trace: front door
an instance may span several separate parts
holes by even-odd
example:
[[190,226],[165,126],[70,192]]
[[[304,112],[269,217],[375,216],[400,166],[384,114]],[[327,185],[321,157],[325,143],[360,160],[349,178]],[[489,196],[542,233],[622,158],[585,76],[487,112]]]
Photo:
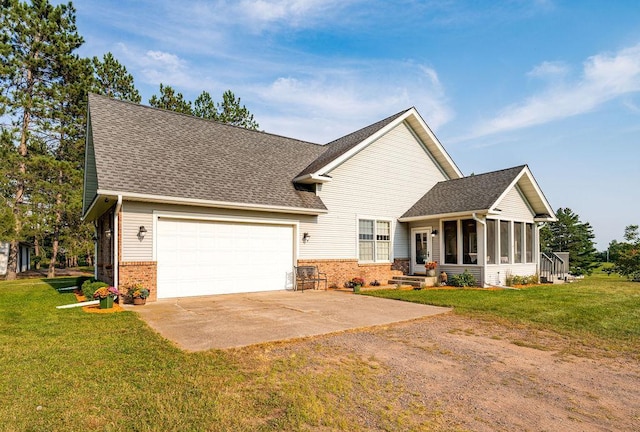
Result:
[[432,260],[432,251],[431,228],[416,228],[412,230],[412,237],[411,270],[412,274],[426,274],[425,263]]

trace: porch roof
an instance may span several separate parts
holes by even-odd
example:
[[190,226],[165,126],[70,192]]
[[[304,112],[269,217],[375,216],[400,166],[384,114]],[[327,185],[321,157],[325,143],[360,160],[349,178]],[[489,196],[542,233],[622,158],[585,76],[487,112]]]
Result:
[[495,207],[509,190],[517,184],[533,210],[536,220],[555,220],[552,210],[533,177],[527,165],[521,165],[511,168],[439,182],[409,209],[401,216],[400,221],[407,221],[436,216],[458,214],[500,212]]

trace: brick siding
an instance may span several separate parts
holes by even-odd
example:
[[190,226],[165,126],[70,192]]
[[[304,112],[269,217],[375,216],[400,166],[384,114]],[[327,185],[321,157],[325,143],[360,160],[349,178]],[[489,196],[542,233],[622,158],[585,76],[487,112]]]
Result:
[[394,276],[402,275],[403,271],[392,268],[395,264],[379,264],[375,263],[359,264],[356,259],[325,259],[313,260],[305,259],[303,260],[298,260],[298,265],[312,265],[317,266],[319,271],[326,273],[329,286],[343,287],[345,283],[355,277],[360,277],[364,279],[367,285],[376,280],[385,286]]
[[126,290],[127,285],[140,283],[151,292],[147,301],[157,301],[157,262],[151,261],[149,262],[120,262],[119,269],[119,286],[121,290]]

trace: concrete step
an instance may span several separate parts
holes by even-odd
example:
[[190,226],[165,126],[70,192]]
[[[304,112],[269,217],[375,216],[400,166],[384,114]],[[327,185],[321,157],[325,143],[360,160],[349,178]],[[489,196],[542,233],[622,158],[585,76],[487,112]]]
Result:
[[416,287],[425,286],[434,286],[438,279],[437,275],[432,277],[427,276],[413,275],[405,275],[403,276],[396,276],[387,283],[394,285],[400,284],[401,285],[408,285]]

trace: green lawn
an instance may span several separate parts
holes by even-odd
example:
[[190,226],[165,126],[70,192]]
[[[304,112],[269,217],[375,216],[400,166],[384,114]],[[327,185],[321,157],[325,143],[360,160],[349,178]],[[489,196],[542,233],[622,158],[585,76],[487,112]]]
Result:
[[588,345],[595,344],[602,348],[633,353],[640,352],[640,283],[627,281],[615,275],[607,276],[604,272],[570,284],[533,286],[519,290],[443,289],[416,290],[410,291],[389,290],[369,291],[364,294],[375,296],[435,305],[453,307],[456,313],[472,316],[490,318],[554,331],[571,337]]
[[0,283],[0,431],[104,430],[177,431],[210,430],[305,430],[323,427],[334,430],[360,430],[350,413],[358,399],[354,396],[368,383],[375,385],[375,375],[382,372],[355,358],[346,358],[338,365],[316,361],[313,350],[296,356],[272,358],[264,354],[266,347],[224,352],[185,353],[174,347],[147,327],[134,313],[94,314],[84,313],[80,308],[59,310],[55,306],[76,302],[73,294],[59,294],[55,288],[73,285],[72,277],[50,280],[24,280]]
[[[71,277],[49,280],[22,280],[0,284],[0,431],[101,430],[177,431],[206,430],[262,431],[275,430],[364,430],[362,423],[353,413],[364,409],[378,427],[387,430],[426,430],[424,423],[413,424],[412,412],[404,411],[396,402],[406,390],[397,385],[381,387],[385,371],[378,362],[338,352],[329,353],[312,342],[289,352],[286,345],[269,345],[236,350],[187,353],[181,351],[149,329],[134,313],[88,314],[79,309],[57,310],[55,306],[75,302],[73,294],[61,294],[55,289],[74,284]],[[537,287],[519,291],[441,290],[417,291],[377,291],[368,294],[456,307],[455,312],[551,329],[589,343],[594,341],[613,350],[640,352],[640,284],[626,282],[616,277],[599,276],[566,286]]]

